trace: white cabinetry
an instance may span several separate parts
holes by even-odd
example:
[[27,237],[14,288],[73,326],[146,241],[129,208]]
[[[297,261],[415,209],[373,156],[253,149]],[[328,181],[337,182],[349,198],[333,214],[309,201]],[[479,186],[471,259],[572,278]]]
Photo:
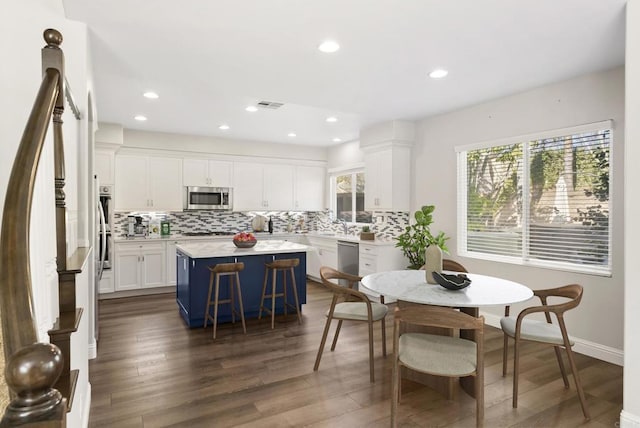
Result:
[[149,156],[127,155],[117,155],[115,161],[115,209],[119,211],[182,211],[183,188],[182,183],[182,159]]
[[324,167],[306,166],[299,166],[295,168],[294,191],[294,204],[293,209],[299,211],[322,211],[325,207],[325,191],[326,175]]
[[176,285],[177,282],[176,279],[177,272],[176,267],[176,245],[184,244],[190,242],[188,241],[171,240],[166,242],[166,285]]
[[114,168],[115,154],[113,150],[95,149],[95,171],[99,181],[99,185],[113,185],[115,181],[114,172]]
[[111,293],[115,291],[114,285],[113,270],[104,270],[99,282],[99,291],[98,289],[99,294],[107,293]]
[[266,210],[289,210],[293,208],[293,166],[278,164],[264,164],[244,162],[237,162],[233,167],[234,199],[233,203],[235,211]]
[[[359,248],[359,275],[364,276],[378,272],[396,270],[402,270],[406,268],[407,262],[404,257],[401,250],[395,246],[395,242],[391,242],[387,244],[377,244],[360,241]],[[360,286],[360,290],[372,298],[377,300],[379,297],[377,293],[374,293]],[[392,303],[396,300],[386,298],[384,303]]]
[[115,291],[131,290],[145,288],[166,286],[165,268],[166,258],[165,243],[161,241],[151,242],[115,243]]
[[183,159],[183,185],[188,186],[232,187],[232,178],[233,162],[202,159]]
[[307,275],[317,279],[321,278],[320,277],[319,271],[321,266],[327,266],[336,269],[338,264],[337,257],[337,242],[335,238],[325,238],[308,236],[309,245],[313,247],[316,251],[311,251],[307,253]]
[[399,146],[374,149],[367,149],[364,156],[365,164],[365,209],[369,211],[408,211],[410,207],[410,147]]

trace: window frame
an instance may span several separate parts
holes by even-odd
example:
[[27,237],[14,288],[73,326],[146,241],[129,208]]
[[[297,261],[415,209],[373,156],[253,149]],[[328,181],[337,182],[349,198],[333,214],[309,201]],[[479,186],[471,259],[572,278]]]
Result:
[[[364,164],[359,164],[348,167],[332,169],[328,171],[329,175],[330,203],[329,205],[332,212],[337,219],[337,198],[336,194],[337,188],[337,182],[336,180],[338,176],[348,175],[352,175],[352,182],[354,185],[352,188],[352,221],[346,221],[348,225],[358,226],[371,225],[373,221],[373,212],[367,211],[371,213],[372,221],[367,223],[357,222],[356,208],[356,201],[355,192],[356,188],[355,183],[355,176],[360,173],[364,174],[365,172]],[[365,178],[365,195],[366,193],[366,176]]]
[[[613,270],[613,258],[614,198],[614,146],[615,130],[612,119],[577,126],[545,131],[455,147],[457,162],[457,242],[458,254],[463,257],[557,270],[598,276],[611,277]],[[608,210],[609,214],[608,229],[608,261],[606,265],[582,265],[565,261],[543,260],[529,257],[530,215],[529,210],[530,178],[530,166],[529,157],[531,149],[523,150],[523,165],[526,170],[523,174],[523,182],[522,194],[527,196],[523,197],[522,210],[522,253],[517,256],[487,253],[467,250],[468,239],[467,226],[468,217],[467,194],[468,175],[466,152],[508,145],[528,143],[532,141],[605,130],[609,130],[609,191]]]

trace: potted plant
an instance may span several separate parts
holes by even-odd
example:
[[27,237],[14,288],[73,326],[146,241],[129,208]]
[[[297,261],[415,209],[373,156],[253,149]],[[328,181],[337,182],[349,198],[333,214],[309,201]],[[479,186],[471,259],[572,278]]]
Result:
[[367,225],[363,226],[360,235],[360,239],[363,240],[374,240],[375,238],[375,232],[371,232],[369,227],[370,226]]
[[396,246],[400,248],[405,256],[410,261],[409,269],[420,269],[425,263],[425,249],[431,245],[436,245],[444,251],[448,253],[446,242],[449,238],[445,236],[444,232],[439,232],[435,237],[430,230],[430,226],[433,222],[432,214],[435,209],[434,205],[426,205],[414,213],[415,223],[406,227],[405,232],[398,236]]

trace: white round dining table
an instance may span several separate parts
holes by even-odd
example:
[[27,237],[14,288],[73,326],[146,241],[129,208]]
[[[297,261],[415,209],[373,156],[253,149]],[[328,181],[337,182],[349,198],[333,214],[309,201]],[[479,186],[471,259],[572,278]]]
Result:
[[[528,300],[533,297],[533,291],[524,285],[516,282],[496,277],[469,273],[465,274],[471,281],[470,285],[460,290],[448,290],[438,284],[430,284],[426,282],[426,274],[424,270],[398,270],[373,273],[362,278],[361,283],[365,288],[382,295],[395,298],[404,301],[422,304],[441,306],[475,308],[496,305],[504,306]],[[444,272],[454,274],[458,272]]]

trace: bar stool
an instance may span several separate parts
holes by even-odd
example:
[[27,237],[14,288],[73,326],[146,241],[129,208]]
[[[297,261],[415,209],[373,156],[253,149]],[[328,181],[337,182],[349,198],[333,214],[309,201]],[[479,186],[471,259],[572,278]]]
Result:
[[[213,324],[213,339],[216,338],[218,311],[218,305],[227,303],[231,305],[232,323],[235,323],[235,316],[237,312],[235,305],[234,284],[237,291],[240,309],[239,314],[241,318],[244,334],[246,334],[246,329],[241,290],[240,285],[239,272],[244,269],[244,263],[240,262],[238,263],[222,263],[212,266],[208,266],[210,273],[210,278],[208,294],[204,320],[204,328],[206,328],[208,320],[211,320]],[[219,300],[220,277],[229,275],[229,299]],[[210,308],[212,304],[214,307],[214,313],[213,318],[210,314]],[[215,293],[214,290],[214,277],[215,279]],[[214,300],[211,299],[214,292]]]
[[[284,313],[287,317],[287,306],[294,307],[287,300],[287,272],[290,273],[294,296],[296,314],[297,312],[298,323],[301,324],[301,316],[299,308],[299,302],[295,277],[294,268],[299,265],[299,259],[286,259],[274,260],[269,263],[265,263],[265,273],[261,298],[259,315],[258,319],[261,319],[263,309],[267,312],[271,313],[271,328],[274,329],[275,323],[275,301],[276,297],[283,297],[284,303]],[[282,271],[283,285],[281,294],[276,292],[277,278],[277,272]],[[267,285],[271,270],[272,284],[271,294],[266,294]],[[265,298],[271,298],[271,309],[264,306],[264,302]]]

